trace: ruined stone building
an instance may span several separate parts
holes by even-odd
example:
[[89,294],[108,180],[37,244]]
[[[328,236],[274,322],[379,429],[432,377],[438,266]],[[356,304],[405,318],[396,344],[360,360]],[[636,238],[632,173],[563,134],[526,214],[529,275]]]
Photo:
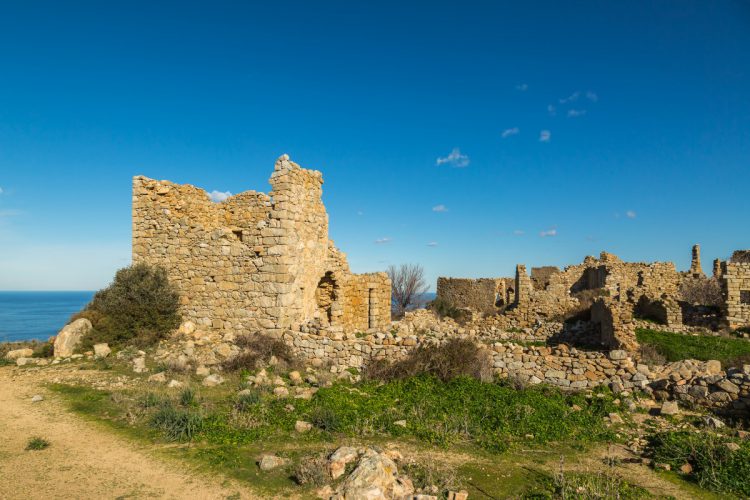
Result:
[[273,190],[268,194],[252,191],[243,192],[218,203],[212,202],[205,190],[189,185],[179,185],[140,176],[133,178],[133,262],[145,262],[163,266],[179,291],[183,317],[205,328],[242,332],[296,330],[307,324],[314,324],[332,331],[353,332],[390,326],[391,283],[385,273],[354,274],[350,271],[345,254],[338,250],[328,236],[328,216],[322,200],[322,174],[318,171],[303,169],[283,154],[276,162],[270,181]]
[[[672,327],[683,325],[683,315],[692,305],[681,302],[680,287],[687,281],[709,280],[701,270],[700,249],[697,244],[693,249],[690,271],[680,273],[672,262],[636,263],[625,262],[613,255],[603,251],[598,258],[586,257],[581,264],[570,266],[562,270],[551,266],[532,268],[529,276],[525,265],[517,265],[515,278],[486,278],[478,279],[438,278],[437,297],[458,308],[467,308],[497,316],[497,320],[506,326],[527,327],[542,321],[561,321],[579,312],[596,327],[602,345],[626,349],[635,347],[633,320],[634,316],[649,318]],[[728,262],[714,262],[714,279],[719,281],[723,295],[720,321],[723,326],[733,329],[750,325],[750,252],[736,252]],[[579,310],[585,305],[590,308],[584,311]]]

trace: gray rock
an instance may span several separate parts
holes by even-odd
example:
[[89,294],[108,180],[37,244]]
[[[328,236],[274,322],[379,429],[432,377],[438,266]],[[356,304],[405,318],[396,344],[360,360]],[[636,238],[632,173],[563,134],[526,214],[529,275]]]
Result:
[[97,358],[105,358],[111,354],[111,350],[107,343],[100,343],[93,345],[94,353]]
[[262,471],[269,471],[286,464],[287,460],[281,457],[269,454],[265,454],[260,458],[258,462],[259,466]]
[[68,357],[72,356],[75,349],[80,343],[83,337],[90,332],[93,327],[90,321],[85,318],[80,318],[63,327],[57,335],[54,342],[54,357]]
[[676,415],[680,412],[678,404],[676,401],[665,401],[662,405],[660,411],[660,415]]
[[31,399],[32,403],[40,402],[44,400],[44,397],[40,395],[34,395]]
[[10,360],[16,360],[20,358],[30,358],[33,354],[33,350],[28,348],[12,350],[5,355],[5,359]]
[[220,375],[216,374],[212,374],[204,378],[201,384],[206,387],[214,387],[224,383],[225,380]]

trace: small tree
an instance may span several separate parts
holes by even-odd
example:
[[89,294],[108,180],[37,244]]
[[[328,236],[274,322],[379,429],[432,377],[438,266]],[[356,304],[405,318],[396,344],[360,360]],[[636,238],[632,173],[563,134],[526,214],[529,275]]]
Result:
[[392,288],[392,308],[393,312],[396,317],[401,317],[410,306],[414,306],[422,295],[429,289],[424,276],[424,268],[417,264],[402,264],[397,267],[393,265],[389,266],[386,272],[391,280]]

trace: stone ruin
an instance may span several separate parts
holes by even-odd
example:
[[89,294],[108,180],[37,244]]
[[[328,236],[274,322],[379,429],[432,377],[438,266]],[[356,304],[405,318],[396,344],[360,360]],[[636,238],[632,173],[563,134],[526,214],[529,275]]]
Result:
[[179,291],[182,316],[204,330],[236,333],[262,331],[273,333],[319,327],[331,332],[349,332],[388,328],[391,320],[391,283],[386,273],[352,274],[345,256],[328,237],[328,216],[321,197],[323,180],[321,172],[302,168],[283,154],[276,162],[270,181],[273,190],[268,194],[248,190],[215,204],[201,188],[138,176],[133,179],[132,251],[134,263],[143,262],[162,266]]
[[694,316],[691,312],[696,305],[686,303],[681,297],[680,289],[685,283],[717,279],[722,291],[722,303],[713,326],[734,329],[750,325],[750,252],[737,251],[728,262],[714,261],[714,277],[708,279],[702,270],[699,245],[692,248],[692,260],[689,272],[678,272],[672,262],[636,263],[624,262],[613,254],[602,252],[599,258],[586,257],[582,263],[561,269],[551,266],[531,268],[530,276],[523,264],[516,266],[515,277],[470,279],[440,277],[437,284],[437,298],[455,307],[484,313],[486,320],[505,328],[526,328],[549,322],[563,322],[577,317],[587,323],[587,329],[577,333],[591,344],[609,349],[635,350],[638,346],[635,337],[635,318],[647,318],[674,330],[707,325],[689,324]]

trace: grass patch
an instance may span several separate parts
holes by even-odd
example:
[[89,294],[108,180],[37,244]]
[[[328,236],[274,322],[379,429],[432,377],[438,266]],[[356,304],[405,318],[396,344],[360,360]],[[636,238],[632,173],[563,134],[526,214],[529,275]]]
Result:
[[[750,442],[737,440],[714,434],[683,431],[673,431],[655,434],[650,439],[649,448],[653,455],[654,462],[669,464],[673,470],[678,470],[685,464],[690,464],[692,471],[687,475],[688,479],[696,483],[702,488],[718,492],[735,494],[744,497],[750,496]],[[726,443],[734,443],[740,447],[736,450],[730,449]]]
[[45,449],[49,447],[51,443],[45,439],[40,437],[34,437],[29,440],[25,449],[28,451],[34,451],[41,450]]
[[695,359],[705,361],[713,359],[721,361],[723,366],[732,366],[739,362],[744,357],[750,356],[750,342],[745,340],[716,336],[696,336],[680,334],[649,329],[636,329],[637,340],[643,345],[652,345],[658,353],[665,357],[668,362],[672,362],[687,359]]

